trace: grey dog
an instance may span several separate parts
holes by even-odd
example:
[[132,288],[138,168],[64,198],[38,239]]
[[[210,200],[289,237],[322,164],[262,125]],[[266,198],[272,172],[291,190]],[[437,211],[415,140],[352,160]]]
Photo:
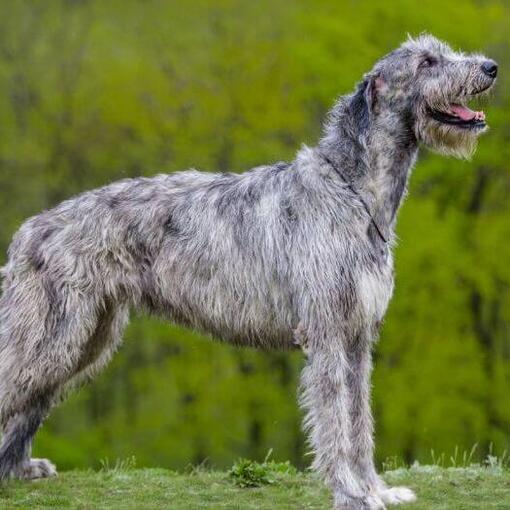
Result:
[[497,64],[485,57],[454,52],[448,46],[429,35],[410,40],[377,62],[352,93],[340,98],[330,113],[323,136],[315,148],[303,147],[292,162],[254,168],[243,174],[212,174],[190,171],[147,178],[127,179],[80,195],[27,220],[13,238],[6,263],[0,309],[0,423],[4,432],[0,450],[0,479],[17,478],[31,479],[55,475],[55,467],[45,459],[30,459],[32,438],[53,405],[73,386],[87,379],[104,366],[119,345],[130,307],[149,311],[238,345],[284,349],[299,345],[308,359],[302,375],[302,405],[306,412],[306,425],[315,457],[313,465],[331,488],[336,509],[380,509],[415,498],[410,488],[388,488],[376,472],[373,459],[373,426],[370,408],[371,350],[393,290],[392,244],[395,220],[420,143],[438,152],[465,158],[473,153],[478,135],[486,129],[485,115],[466,106],[467,100],[488,90],[496,80]]

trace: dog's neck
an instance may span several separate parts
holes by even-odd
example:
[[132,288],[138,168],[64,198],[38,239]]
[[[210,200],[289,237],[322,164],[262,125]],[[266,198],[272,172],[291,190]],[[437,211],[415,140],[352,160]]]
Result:
[[399,207],[405,195],[409,176],[417,155],[418,145],[409,120],[391,115],[383,115],[381,111],[371,119],[355,105],[355,95],[340,100],[330,114],[325,136],[319,141],[319,149],[331,162],[342,176],[360,195],[367,204],[373,218],[387,239],[391,236]]

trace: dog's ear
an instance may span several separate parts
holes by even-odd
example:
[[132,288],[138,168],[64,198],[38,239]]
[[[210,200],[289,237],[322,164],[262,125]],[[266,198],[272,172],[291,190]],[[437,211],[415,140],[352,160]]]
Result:
[[376,108],[379,91],[384,84],[383,79],[378,75],[369,75],[359,85],[357,90],[351,100],[351,111],[353,118],[358,125],[360,132],[366,131],[371,121]]

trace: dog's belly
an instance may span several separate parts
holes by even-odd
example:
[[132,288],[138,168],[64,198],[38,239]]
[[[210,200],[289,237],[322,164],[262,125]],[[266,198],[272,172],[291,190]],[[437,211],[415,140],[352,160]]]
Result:
[[169,304],[163,311],[164,315],[171,321],[184,325],[211,335],[217,339],[240,346],[247,346],[268,349],[277,349],[282,350],[294,348],[293,329],[281,314],[277,314],[264,305],[240,306],[232,306],[229,310],[224,309],[220,315],[205,307],[198,306],[183,312],[182,308]]
[[293,338],[293,331],[296,321],[290,305],[290,297],[278,286],[257,286],[253,283],[245,286],[229,285],[228,280],[223,280],[221,284],[213,279],[194,286],[190,277],[189,284],[167,282],[158,304],[149,306],[157,313],[164,316],[169,320],[212,335],[216,338],[233,344],[271,349],[289,349],[294,347]]

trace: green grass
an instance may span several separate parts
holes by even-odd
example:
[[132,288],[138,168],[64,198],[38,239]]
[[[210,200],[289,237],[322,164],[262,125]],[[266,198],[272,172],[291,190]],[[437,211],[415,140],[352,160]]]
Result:
[[[244,461],[235,465],[230,473],[200,470],[187,474],[177,473],[163,469],[135,469],[130,465],[118,465],[113,468],[106,466],[100,472],[86,471],[63,472],[58,478],[29,483],[11,482],[0,489],[0,506],[1,510],[28,509],[74,509],[89,510],[194,509],[283,509],[330,509],[330,500],[327,490],[311,475],[283,469],[281,464],[266,465],[270,472],[263,476]],[[498,466],[489,467],[443,468],[436,466],[416,466],[409,469],[397,469],[386,473],[385,478],[391,485],[407,485],[415,490],[419,498],[416,503],[403,507],[415,510],[426,509],[441,510],[445,509],[460,510],[510,509],[510,472]],[[259,487],[241,487],[245,475]]]

